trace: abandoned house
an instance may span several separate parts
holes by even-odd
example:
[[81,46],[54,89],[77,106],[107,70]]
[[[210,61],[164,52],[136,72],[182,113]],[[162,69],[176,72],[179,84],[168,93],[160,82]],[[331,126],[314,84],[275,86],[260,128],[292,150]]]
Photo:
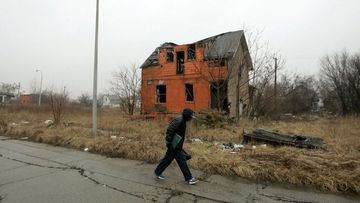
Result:
[[15,98],[15,95],[11,93],[4,93],[0,92],[0,105],[4,105],[10,102]]
[[245,113],[249,103],[249,71],[252,70],[252,64],[243,30],[240,31],[228,32],[204,39],[190,44],[178,45],[174,43],[166,42],[156,49],[145,61],[141,66],[142,72],[141,97],[141,110],[143,114],[150,114],[155,112],[170,113],[176,113],[181,112],[183,108],[190,108],[196,111],[211,108],[226,111],[232,117],[238,118]]

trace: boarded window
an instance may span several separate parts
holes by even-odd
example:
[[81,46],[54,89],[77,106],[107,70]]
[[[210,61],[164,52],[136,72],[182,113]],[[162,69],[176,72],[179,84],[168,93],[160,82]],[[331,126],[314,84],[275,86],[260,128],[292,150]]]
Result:
[[185,93],[186,101],[190,102],[194,101],[193,86],[192,84],[185,84]]
[[173,48],[169,48],[167,49],[166,62],[173,62],[174,60],[174,52]]
[[187,54],[187,58],[188,60],[192,60],[196,59],[196,53],[195,55],[196,51],[195,44],[190,44],[188,47]]
[[166,85],[157,85],[156,90],[156,103],[166,103]]

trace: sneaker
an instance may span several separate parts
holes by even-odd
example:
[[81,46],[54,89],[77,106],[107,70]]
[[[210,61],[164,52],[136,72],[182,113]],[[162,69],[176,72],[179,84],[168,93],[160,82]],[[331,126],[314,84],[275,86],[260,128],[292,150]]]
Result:
[[198,181],[198,179],[194,178],[191,179],[187,181],[189,185],[193,185],[197,183]]
[[156,175],[155,173],[155,178],[159,180],[164,180],[166,178],[162,175]]

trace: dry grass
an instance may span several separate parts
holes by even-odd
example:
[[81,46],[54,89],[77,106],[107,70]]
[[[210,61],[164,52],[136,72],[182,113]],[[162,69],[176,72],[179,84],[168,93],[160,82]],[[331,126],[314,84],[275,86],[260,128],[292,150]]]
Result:
[[[259,180],[266,180],[281,183],[310,186],[325,191],[354,193],[360,194],[360,118],[355,117],[322,119],[310,121],[277,122],[271,121],[255,121],[241,120],[239,126],[228,126],[224,129],[209,129],[189,125],[188,138],[184,147],[193,154],[193,159],[188,163],[191,167],[208,173],[226,175],[232,175]],[[146,161],[150,163],[156,163],[161,159],[164,153],[164,133],[166,126],[166,122],[145,121],[125,119],[118,111],[103,111],[98,113],[98,125],[100,129],[98,137],[92,137],[90,129],[91,123],[91,113],[86,111],[79,113],[73,112],[65,115],[66,122],[71,124],[70,127],[61,126],[57,127],[46,127],[44,121],[51,118],[51,114],[43,111],[37,113],[26,111],[9,112],[3,109],[0,112],[0,133],[19,138],[25,136],[34,141],[80,149],[89,148],[90,152],[99,153],[113,157],[120,157]],[[255,150],[248,146],[236,153],[225,151],[220,147],[222,143],[241,143],[241,138],[243,131],[248,132],[260,127],[290,134],[300,134],[312,136],[319,136],[325,140],[327,151],[302,149],[290,147],[262,147],[259,145]],[[190,141],[194,138],[200,138],[204,143]],[[29,124],[20,122],[29,120]],[[115,140],[110,136],[116,136]]]

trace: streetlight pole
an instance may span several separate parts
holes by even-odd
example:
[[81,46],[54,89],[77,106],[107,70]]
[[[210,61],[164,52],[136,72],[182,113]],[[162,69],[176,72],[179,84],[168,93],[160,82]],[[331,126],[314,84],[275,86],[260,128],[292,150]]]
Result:
[[41,70],[37,69],[36,68],[36,72],[40,72],[41,74],[40,88],[39,99],[38,106],[42,105],[41,104],[41,100],[42,88],[43,75]]
[[92,132],[93,136],[96,136],[97,130],[97,75],[98,57],[98,33],[99,15],[99,0],[96,0],[96,17],[95,36],[95,44],[94,63],[94,69],[93,88],[93,95],[92,114]]

